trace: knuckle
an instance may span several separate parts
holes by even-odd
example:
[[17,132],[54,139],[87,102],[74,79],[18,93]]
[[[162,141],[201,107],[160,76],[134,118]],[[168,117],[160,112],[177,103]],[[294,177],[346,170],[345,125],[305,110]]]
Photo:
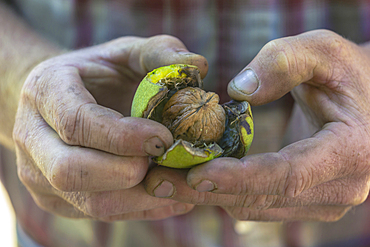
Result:
[[31,172],[29,168],[27,166],[20,162],[18,162],[17,173],[19,178],[22,183],[23,184],[27,187],[32,187],[29,185],[31,185],[33,181]]
[[53,187],[59,191],[68,192],[75,191],[81,189],[82,185],[81,176],[81,170],[79,175],[77,171],[79,166],[75,163],[73,156],[64,155],[55,158],[52,163],[51,167],[47,173],[47,177],[50,183]]
[[114,213],[111,212],[111,202],[110,197],[105,194],[110,193],[108,192],[100,192],[98,193],[93,193],[86,197],[84,204],[84,207],[87,214],[94,218],[107,218]]
[[20,96],[20,102],[30,104],[34,105],[37,104],[37,97],[42,91],[42,87],[44,86],[45,82],[45,75],[47,70],[47,66],[43,64],[46,62],[42,62],[33,69],[28,76],[22,88],[22,90]]
[[[117,154],[119,154],[125,156],[129,156],[129,151],[127,143],[131,140],[127,137],[125,133],[119,133],[116,131],[114,131],[113,127],[108,127],[107,133],[106,137],[100,138],[99,142],[106,143],[108,143],[107,148],[111,152]],[[130,129],[133,131],[131,132],[138,132],[139,130],[134,127]]]
[[[28,124],[23,119],[24,117],[28,118],[28,116],[22,115],[24,116],[18,116],[21,112],[21,114],[24,114],[24,110],[18,110],[18,111],[12,134],[14,144],[17,151],[18,152],[23,152],[27,150],[28,146],[31,146],[29,142],[30,142],[30,131],[28,130],[29,126],[27,126]],[[17,152],[17,156],[18,156],[18,153]]]
[[71,145],[76,145],[80,144],[79,141],[79,135],[84,134],[79,131],[79,128],[83,118],[82,113],[81,106],[77,108],[67,108],[65,104],[61,104],[56,108],[55,115],[55,127],[60,137],[66,144]]
[[304,76],[302,73],[306,70],[302,70],[306,64],[306,56],[298,52],[295,42],[291,39],[294,39],[290,37],[289,38],[285,38],[273,40],[266,44],[263,50],[265,56],[261,57],[261,63],[265,63],[267,56],[270,61],[269,65],[272,71],[279,74],[288,80],[301,81]]
[[332,58],[336,58],[342,60],[347,58],[349,54],[348,43],[346,39],[339,35],[334,32],[327,30],[318,30],[314,33],[316,36],[318,40],[322,42],[322,45],[317,48],[322,49],[323,49],[322,52],[327,55],[328,55]]
[[350,205],[352,206],[356,206],[361,204],[365,202],[368,197],[369,193],[368,189],[367,191],[362,191],[362,193],[360,193],[360,195],[354,199],[352,204]]
[[143,167],[148,167],[148,165],[149,161],[147,157],[134,157],[132,162],[132,166],[130,163],[130,168],[128,169],[124,169],[123,172],[121,181],[122,183],[121,187],[126,188],[130,188],[135,186],[141,182],[142,182],[146,175],[147,169],[143,169]]
[[302,193],[306,189],[311,187],[312,181],[312,171],[311,171],[304,166],[294,166],[290,163],[289,159],[285,158],[281,153],[282,158],[285,160],[286,170],[286,175],[282,177],[283,181],[282,182],[283,185],[281,195],[285,197],[289,197],[292,198],[297,196]]
[[285,190],[283,194],[283,196],[290,197],[292,198],[297,196],[303,192],[307,180],[308,180],[307,176],[300,172],[295,172],[295,173],[288,175],[288,176],[285,183]]
[[49,182],[44,175],[37,166],[36,166],[29,160],[22,160],[22,158],[18,157],[17,166],[17,171],[18,177],[22,184],[30,191],[36,193],[40,193],[47,194],[51,193],[52,189]]
[[234,186],[232,186],[231,191],[232,194],[237,195],[243,195],[248,194],[249,191],[254,191],[256,185],[259,182],[252,180],[254,178],[251,178],[252,181],[249,185],[247,181],[243,180],[238,180],[234,182],[236,182]]
[[277,197],[278,196],[268,195],[258,195],[254,196],[249,195],[241,197],[236,201],[235,206],[240,207],[250,208],[252,210],[265,210],[271,208],[275,204]]
[[276,198],[278,197],[271,195],[259,195],[261,196],[257,196],[257,198],[254,202],[250,207],[253,210],[264,210],[268,209],[272,207],[276,201]]
[[22,136],[24,135],[23,131],[24,132],[22,127],[16,123],[15,123],[13,131],[13,137],[12,137],[15,147],[20,149],[23,150],[25,149],[25,141],[27,138],[27,136]]
[[286,53],[287,47],[287,43],[282,40],[284,39],[277,39],[269,42],[262,48],[263,52],[267,53],[267,57],[273,58],[273,63],[272,63],[274,71],[288,71],[290,66],[290,60],[288,54]]
[[355,193],[349,191],[346,193],[341,193],[338,195],[339,199],[340,205],[351,206],[356,206],[361,204],[367,199],[369,192],[369,191],[364,190],[362,191]]
[[236,207],[241,207],[248,208],[253,207],[252,205],[254,204],[257,199],[258,196],[254,195],[247,195],[243,196],[240,196],[236,197],[235,201],[233,206]]

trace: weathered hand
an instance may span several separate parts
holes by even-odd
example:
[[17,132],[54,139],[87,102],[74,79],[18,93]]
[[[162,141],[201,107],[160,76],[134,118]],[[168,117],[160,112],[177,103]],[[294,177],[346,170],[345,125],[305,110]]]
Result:
[[[294,97],[310,123],[318,131],[310,137],[296,142],[287,146],[275,153],[265,153],[247,156],[240,160],[232,158],[220,158],[196,167],[187,172],[162,168],[154,169],[147,175],[146,190],[153,195],[168,196],[177,201],[198,204],[221,205],[234,217],[243,220],[279,221],[284,220],[310,220],[331,221],[340,219],[350,208],[363,202],[368,197],[370,177],[370,116],[369,112],[370,102],[370,52],[366,46],[359,46],[329,31],[319,30],[296,36],[275,40],[267,44],[256,57],[229,85],[228,92],[234,99],[250,101],[252,105],[260,105],[276,100],[291,90]],[[174,189],[169,189],[172,182]]]
[[89,217],[105,220],[140,219],[159,219],[187,212],[194,206],[152,197],[147,194],[141,182],[145,176],[149,167],[149,156],[162,154],[173,142],[171,133],[162,125],[153,121],[139,118],[124,117],[122,114],[128,115],[133,94],[138,84],[147,72],[157,67],[174,63],[185,63],[197,65],[200,69],[203,77],[207,72],[207,62],[204,57],[187,52],[185,46],[178,40],[169,36],[158,36],[147,39],[131,37],[117,39],[104,44],[58,56],[41,63],[29,74],[22,91],[13,136],[16,145],[18,170],[19,177],[28,189],[39,206],[46,210],[59,215],[76,218]]

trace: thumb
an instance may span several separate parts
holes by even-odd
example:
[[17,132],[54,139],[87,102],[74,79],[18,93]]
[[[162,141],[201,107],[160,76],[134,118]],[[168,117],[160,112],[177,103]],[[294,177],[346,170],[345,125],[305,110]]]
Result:
[[298,85],[305,82],[314,83],[311,79],[323,82],[328,77],[328,73],[334,70],[330,69],[332,62],[327,58],[332,54],[327,54],[335,50],[332,44],[338,44],[338,40],[345,40],[338,35],[329,31],[321,30],[309,32],[296,36],[279,39],[271,41],[265,45],[249,65],[240,72],[228,85],[228,93],[234,100],[245,100],[249,102],[253,105],[261,105],[279,99]]

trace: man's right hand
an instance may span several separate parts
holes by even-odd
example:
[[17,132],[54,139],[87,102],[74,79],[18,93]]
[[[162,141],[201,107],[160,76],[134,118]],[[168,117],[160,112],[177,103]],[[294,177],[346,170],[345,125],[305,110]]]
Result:
[[30,73],[23,87],[20,99],[13,135],[16,146],[18,170],[19,177],[40,207],[54,214],[75,218],[95,218],[108,221],[130,219],[159,219],[185,213],[192,209],[193,205],[181,203],[171,200],[151,197],[145,190],[141,182],[147,173],[150,161],[149,156],[160,156],[173,142],[171,133],[162,125],[150,120],[123,116],[128,114],[133,94],[140,80],[152,69],[169,64],[180,63],[192,64],[199,67],[203,78],[207,72],[207,62],[204,57],[188,52],[180,41],[170,36],[158,36],[147,39],[131,37],[122,38],[100,45],[62,55],[42,62]]

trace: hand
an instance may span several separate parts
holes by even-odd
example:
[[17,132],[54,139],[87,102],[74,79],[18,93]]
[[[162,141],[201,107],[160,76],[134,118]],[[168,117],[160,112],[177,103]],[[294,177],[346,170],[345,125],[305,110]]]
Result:
[[147,173],[149,166],[149,156],[162,154],[173,142],[171,133],[159,123],[145,119],[125,117],[120,113],[129,114],[131,101],[136,87],[146,73],[155,68],[174,63],[185,63],[199,66],[203,78],[207,72],[207,62],[203,56],[189,53],[180,41],[170,36],[157,36],[147,39],[130,37],[122,38],[100,45],[58,56],[41,63],[29,74],[22,91],[13,134],[16,145],[18,172],[20,178],[40,207],[52,213],[66,217],[81,218],[96,218],[104,220],[143,219],[159,219],[187,212],[192,209],[192,205],[152,197],[147,194],[141,182]]
[[[265,153],[246,156],[240,160],[233,158],[220,158],[196,167],[187,172],[162,168],[154,169],[147,175],[146,188],[150,194],[170,197],[181,202],[223,206],[235,219],[264,221],[303,220],[334,221],[339,219],[353,206],[358,205],[366,199],[369,192],[370,176],[370,113],[370,53],[368,47],[359,46],[331,32],[319,30],[292,37],[278,39],[267,44],[250,64],[229,84],[228,93],[235,99],[248,101],[253,105],[261,105],[277,99],[292,90],[293,95],[310,124],[316,127],[317,132],[310,137],[289,145],[275,153]],[[175,187],[167,194],[165,188],[170,188],[169,183]],[[161,183],[167,185],[162,188]]]

